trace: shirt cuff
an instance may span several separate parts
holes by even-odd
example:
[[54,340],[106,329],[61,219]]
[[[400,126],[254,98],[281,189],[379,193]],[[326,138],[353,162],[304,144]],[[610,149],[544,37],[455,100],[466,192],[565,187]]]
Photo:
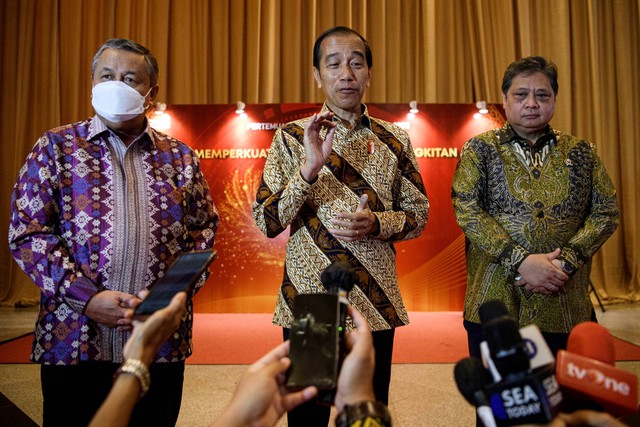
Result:
[[390,211],[386,211],[382,212],[374,212],[377,218],[379,226],[379,231],[377,235],[371,237],[382,240],[388,239],[395,234],[402,233],[404,226],[404,215],[400,215],[398,212]]
[[298,175],[301,181],[310,186],[314,184],[318,179],[318,176],[320,175],[316,175],[316,177],[310,182],[306,181],[302,175],[301,170],[300,168]]
[[301,172],[297,173],[299,174],[295,174],[290,184],[291,188],[296,192],[298,191],[306,197],[310,192],[313,185],[318,180],[318,176],[310,183],[305,180],[302,176]]
[[99,290],[96,284],[88,278],[79,274],[73,281],[73,278],[63,297],[66,303],[75,310],[81,313],[83,313],[88,301],[99,292]]
[[531,253],[521,246],[517,244],[513,244],[508,246],[503,254],[501,263],[511,275],[515,277],[518,273],[518,269],[527,256]]

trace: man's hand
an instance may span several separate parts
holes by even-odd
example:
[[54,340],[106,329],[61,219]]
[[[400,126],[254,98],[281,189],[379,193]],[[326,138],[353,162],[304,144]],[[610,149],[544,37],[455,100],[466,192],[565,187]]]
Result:
[[85,315],[92,320],[107,326],[121,330],[131,330],[133,313],[136,306],[140,303],[140,299],[134,295],[129,294],[122,292],[109,290],[105,290],[96,294],[90,299],[85,308]]
[[[321,114],[314,114],[309,120],[304,130],[304,144],[306,157],[305,162],[301,167],[300,172],[304,180],[310,183],[315,180],[319,172],[326,162],[331,152],[334,133],[337,125],[331,119],[334,114],[328,111]],[[321,138],[320,133],[322,129],[328,129],[324,139]]]
[[515,286],[519,286],[531,291],[548,295],[556,293],[563,287],[569,276],[556,266],[553,261],[560,255],[561,250],[559,248],[550,253],[544,254],[532,254],[526,257],[518,269],[520,276],[515,282]]
[[337,227],[329,229],[329,232],[338,239],[343,241],[352,242],[360,240],[371,234],[375,235],[379,233],[379,226],[378,219],[368,207],[368,197],[365,193],[360,199],[359,204],[355,212],[345,212],[337,214],[335,218],[331,218],[331,224]]

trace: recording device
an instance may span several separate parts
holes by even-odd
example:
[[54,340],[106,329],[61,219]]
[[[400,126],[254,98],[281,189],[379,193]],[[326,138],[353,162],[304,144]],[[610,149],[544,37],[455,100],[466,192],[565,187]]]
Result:
[[292,389],[300,389],[312,385],[318,388],[318,399],[321,403],[332,404],[342,361],[345,353],[344,334],[346,319],[347,295],[353,286],[354,272],[348,264],[334,261],[321,275],[321,280],[328,293],[300,294],[294,298],[293,317],[290,338],[290,353],[291,365],[288,371],[286,385]]
[[630,372],[615,368],[615,351],[612,337],[606,328],[594,322],[583,322],[574,327],[570,334],[566,350],[559,350],[556,368],[556,375],[565,397],[563,405],[563,411],[570,412],[580,409],[591,409],[605,411],[616,417],[628,416],[636,414],[638,410],[638,379],[636,375]]
[[[505,306],[499,301],[490,301],[480,306],[480,315],[484,334],[487,339],[488,355],[495,371],[499,374],[499,380],[484,387],[484,393],[489,403],[497,426],[510,426],[531,423],[549,423],[561,408],[562,396],[555,374],[553,363],[548,364],[532,369],[527,346],[521,335],[516,322],[509,316]],[[547,346],[543,341],[535,343],[537,348]]]
[[458,389],[465,399],[476,408],[477,415],[485,427],[496,427],[496,423],[488,400],[484,392],[484,388],[491,383],[488,372],[484,369],[482,362],[478,359],[474,357],[467,357],[457,362],[454,368],[454,376]]
[[162,277],[157,280],[152,286],[148,294],[136,308],[134,312],[134,316],[144,316],[149,315],[160,309],[168,306],[173,297],[179,292],[184,291],[189,295],[209,265],[213,262],[217,255],[216,251],[212,249],[180,253]]

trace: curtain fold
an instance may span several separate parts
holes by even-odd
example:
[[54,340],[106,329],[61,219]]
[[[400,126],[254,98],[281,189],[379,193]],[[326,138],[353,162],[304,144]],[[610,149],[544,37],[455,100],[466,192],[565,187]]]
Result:
[[[638,71],[640,64],[640,0],[402,0],[229,0],[5,0],[0,3],[0,91],[0,127],[3,155],[0,160],[0,235],[7,237],[9,216],[9,196],[19,168],[38,137],[49,128],[91,116],[90,67],[93,54],[102,42],[113,37],[129,37],[152,49],[160,65],[160,101],[173,104],[235,103],[322,102],[322,96],[312,77],[312,45],[319,32],[334,25],[349,25],[369,39],[373,53],[372,83],[366,101],[380,103],[407,103],[414,99],[422,103],[472,103],[479,100],[502,103],[500,87],[503,70],[514,59],[533,54],[549,57],[559,66],[560,89],[554,127],[579,136],[595,144],[617,188],[622,215],[621,226],[594,258],[593,275],[595,287],[611,297],[640,300],[639,254],[640,230],[640,202],[636,185],[639,180],[640,150],[636,147],[640,124],[632,102],[640,98]],[[13,261],[5,244],[0,246],[0,304],[10,304],[38,299],[38,292]]]

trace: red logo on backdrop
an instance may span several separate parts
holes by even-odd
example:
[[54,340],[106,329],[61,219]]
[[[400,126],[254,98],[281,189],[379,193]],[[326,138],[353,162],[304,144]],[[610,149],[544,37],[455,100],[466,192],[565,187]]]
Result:
[[[276,297],[282,277],[287,231],[270,240],[259,231],[253,220],[251,209],[272,138],[278,127],[288,122],[309,116],[320,110],[322,104],[260,104],[246,106],[244,114],[236,114],[236,105],[170,105],[164,113],[170,117],[170,128],[161,130],[185,142],[196,151],[221,218],[215,245],[219,255],[212,267],[211,278],[194,299],[196,312],[270,312],[274,309]],[[419,113],[409,118],[407,104],[367,104],[372,116],[399,124],[410,136],[431,205],[427,228],[420,238],[396,244],[400,288],[407,308],[411,311],[457,311],[462,309],[466,279],[464,259],[464,238],[454,219],[450,197],[451,181],[463,143],[474,135],[501,126],[504,122],[501,111],[493,106],[488,114],[475,118],[476,106],[464,104],[418,104]],[[369,150],[377,149],[373,143]]]

